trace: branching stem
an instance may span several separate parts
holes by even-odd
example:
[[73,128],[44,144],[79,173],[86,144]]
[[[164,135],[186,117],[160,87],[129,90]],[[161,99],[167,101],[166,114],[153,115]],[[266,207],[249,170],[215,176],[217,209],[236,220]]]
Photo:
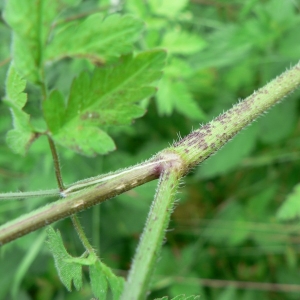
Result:
[[[64,191],[67,197],[50,204],[5,224],[0,227],[0,245],[6,243],[44,226],[111,198],[144,183],[157,178],[165,171],[164,166],[165,162],[171,163],[175,161],[170,152],[180,157],[183,162],[184,167],[182,172],[182,176],[199,163],[205,160],[261,114],[294,90],[300,86],[300,61],[294,67],[285,72],[265,86],[229,110],[201,128],[192,132],[171,147],[160,152],[147,162],[131,167],[125,170],[104,176],[101,176],[93,180],[82,181],[73,185]],[[94,184],[91,188],[84,189],[87,185]],[[62,192],[63,190],[62,181],[59,185]]]
[[164,236],[169,223],[170,216],[173,210],[176,191],[184,170],[180,157],[172,153],[165,153],[165,155],[172,155],[174,159],[172,163],[166,164],[163,168],[160,178],[154,201],[150,210],[146,224],[135,256],[133,262],[128,278],[125,285],[121,300],[135,300],[144,299],[148,288],[151,275],[158,257]]

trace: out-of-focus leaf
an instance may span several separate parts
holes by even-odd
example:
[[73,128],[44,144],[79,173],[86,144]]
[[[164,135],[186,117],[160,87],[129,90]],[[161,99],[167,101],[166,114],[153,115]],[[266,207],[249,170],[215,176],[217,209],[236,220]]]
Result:
[[[183,282],[174,282],[170,288],[170,298],[175,297],[171,299],[177,299],[178,296],[175,295],[181,295],[182,293],[182,298],[178,298],[178,299],[191,300],[198,299],[194,296],[185,296],[188,295],[195,295],[200,294],[200,290],[201,290],[200,286],[192,280],[190,280],[187,276]],[[194,273],[190,272],[188,277],[197,278],[197,274],[192,274]]]
[[249,234],[249,225],[245,219],[243,206],[236,201],[231,201],[219,212],[209,224],[205,230],[203,234],[208,240],[214,243],[219,244],[226,245],[235,246],[241,243],[247,239]]
[[197,176],[201,178],[210,178],[227,172],[232,169],[240,163],[243,158],[250,154],[256,143],[259,127],[257,123],[255,123],[243,131],[214,155],[205,162],[200,166],[197,172]]
[[96,69],[91,78],[87,73],[83,73],[73,81],[66,108],[63,99],[60,93],[56,91],[52,92],[49,98],[44,103],[43,107],[46,121],[53,137],[56,142],[77,152],[90,156],[106,153],[115,149],[113,141],[100,127],[104,128],[108,125],[118,125],[129,124],[135,118],[141,117],[146,111],[136,104],[139,101],[150,96],[155,92],[155,88],[148,86],[154,81],[158,80],[160,77],[165,58],[165,52],[160,50],[156,50],[141,53],[135,57],[128,55],[122,58],[116,66]]
[[149,3],[150,6],[152,11],[156,14],[165,16],[170,17],[175,17],[187,6],[188,2],[188,0],[178,0],[174,1],[170,0],[150,0]]
[[178,29],[174,29],[167,32],[164,36],[162,42],[160,46],[167,49],[169,53],[176,54],[181,54],[186,55],[194,53],[201,50],[202,49],[206,46],[206,43],[200,36],[190,33]]
[[281,220],[289,220],[293,219],[298,218],[300,217],[300,184],[297,184],[294,188],[293,192],[287,196],[287,198],[280,208],[279,209],[277,213],[277,218]]
[[192,97],[191,93],[188,91],[187,87],[183,82],[177,81],[173,81],[168,78],[164,78],[160,83],[159,89],[156,98],[157,102],[158,110],[161,115],[170,115],[174,109],[185,116],[194,120],[201,120],[205,119],[205,115]]
[[53,38],[47,48],[46,58],[50,60],[54,60],[66,57],[84,57],[96,63],[102,63],[106,61],[110,58],[116,57],[122,54],[129,53],[132,49],[133,44],[139,36],[143,27],[143,22],[140,20],[130,16],[122,16],[115,14],[105,17],[99,13],[91,15],[85,19],[76,20],[62,25],[58,25],[53,34]]
[[219,67],[233,64],[246,58],[248,54],[251,49],[252,45],[250,40],[245,39],[243,30],[242,32],[237,25],[230,24],[232,25],[223,26],[220,24],[221,28],[210,35],[208,41],[207,39],[208,45],[199,55],[198,53],[192,56],[190,60],[190,64],[195,68],[203,69],[210,67]]
[[236,299],[237,293],[236,289],[233,287],[228,287],[221,291],[221,292],[218,297],[218,300],[229,300]]
[[294,128],[297,121],[298,116],[297,111],[297,102],[290,99],[289,101],[281,103],[270,110],[267,115],[259,120],[260,128],[259,135],[259,139],[265,143],[269,144],[278,142],[282,140],[287,137],[291,133]]

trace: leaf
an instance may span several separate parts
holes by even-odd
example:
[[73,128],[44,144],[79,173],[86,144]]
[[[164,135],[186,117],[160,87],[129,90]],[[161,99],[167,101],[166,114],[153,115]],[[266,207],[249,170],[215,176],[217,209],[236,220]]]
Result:
[[286,102],[281,103],[273,108],[265,117],[260,119],[259,122],[261,129],[259,133],[259,139],[265,143],[270,144],[278,142],[288,137],[294,129],[297,122],[298,117],[297,110],[297,101],[293,101],[291,100]]
[[90,278],[91,282],[91,286],[94,296],[98,298],[99,299],[106,299],[107,295],[108,285],[105,274],[104,273],[101,267],[101,262],[97,261],[95,264],[90,266],[89,269]]
[[206,46],[206,42],[198,35],[193,34],[188,32],[177,29],[175,29],[167,32],[164,36],[161,44],[160,47],[165,48],[171,53],[174,54],[181,54],[185,55],[192,54],[202,49]]
[[89,16],[88,18],[65,23],[56,27],[54,31],[53,38],[47,48],[47,59],[54,60],[66,57],[84,57],[95,62],[102,63],[113,57],[116,57],[129,52],[132,50],[132,46],[139,36],[143,27],[143,22],[136,18],[129,16],[122,16],[115,14],[109,16],[105,18],[103,15],[97,13]]
[[121,277],[118,277],[114,274],[113,273],[110,268],[109,269],[106,265],[102,264],[102,267],[105,271],[107,275],[107,279],[109,283],[110,288],[113,294],[113,298],[114,300],[118,300],[120,297],[123,290],[125,280]]
[[204,231],[203,236],[213,243],[225,246],[235,246],[239,245],[246,240],[249,236],[249,224],[245,218],[244,208],[241,204],[234,200],[227,203],[222,208],[214,218],[210,221],[208,225]]
[[150,6],[152,11],[156,14],[165,16],[173,18],[177,16],[187,5],[188,4],[188,0],[175,0],[177,1],[169,0],[150,0],[149,3]]
[[6,82],[6,94],[4,102],[10,107],[13,119],[13,123],[14,129],[10,130],[7,134],[6,141],[10,148],[16,153],[24,155],[27,149],[30,142],[34,137],[34,133],[32,128],[29,122],[30,118],[29,115],[22,110],[25,105],[27,101],[27,94],[23,93],[26,85],[26,81],[19,75],[15,68],[13,62],[8,71]]
[[31,82],[39,82],[41,79],[40,69],[43,62],[43,50],[51,27],[51,23],[57,12],[58,1],[48,0],[33,0],[29,1],[17,0],[11,0],[6,2],[4,17],[6,21],[13,30],[13,41],[12,54],[16,68],[22,75],[27,77]]
[[172,80],[168,78],[165,78],[161,80],[158,92],[157,93],[156,99],[158,110],[160,115],[171,115],[175,108],[179,113],[180,113],[191,119],[196,120],[202,120],[206,118],[204,114],[193,98],[187,87],[183,82]]
[[241,162],[243,158],[250,154],[256,143],[259,128],[258,123],[255,123],[243,131],[214,155],[201,165],[197,172],[197,176],[201,178],[211,178],[218,175],[223,174],[233,169]]
[[287,198],[285,201],[279,209],[277,213],[277,218],[280,220],[291,220],[297,218],[299,218],[300,214],[300,184],[297,184],[294,188],[293,192],[287,196]]
[[52,253],[54,257],[56,268],[58,272],[60,279],[67,289],[71,291],[72,286],[72,282],[77,290],[80,290],[82,286],[82,268],[81,264],[76,263],[72,263],[73,257],[68,254],[63,244],[60,232],[54,230],[50,225],[47,229],[48,240],[47,241],[49,248]]
[[89,267],[92,290],[95,297],[99,299],[106,299],[107,296],[108,284],[113,294],[113,300],[117,300],[120,298],[123,288],[124,283],[124,279],[120,277],[114,275],[110,268],[109,268],[98,259],[95,264],[94,264]]
[[43,106],[45,118],[53,138],[56,142],[77,152],[85,155],[92,156],[98,154],[104,154],[115,149],[114,142],[103,130],[109,125],[119,125],[130,124],[134,118],[141,117],[146,111],[135,103],[150,96],[155,92],[155,88],[148,86],[154,81],[160,78],[165,58],[165,52],[160,50],[156,50],[141,53],[135,57],[131,55],[124,56],[115,67],[100,68],[95,70],[91,77],[87,73],[83,73],[73,81],[66,108],[62,95],[57,91],[52,92],[49,98],[45,101]]
[[[194,296],[185,296],[186,294],[188,295],[199,294],[201,288],[199,285],[192,282],[187,279],[186,281],[180,282],[174,282],[169,288],[169,295],[172,295],[174,298],[172,299],[178,299],[176,298],[181,296],[174,297],[176,295],[181,295],[182,299],[187,300],[191,300],[198,299]],[[198,274],[196,273],[190,272],[188,277],[192,277],[197,278]]]

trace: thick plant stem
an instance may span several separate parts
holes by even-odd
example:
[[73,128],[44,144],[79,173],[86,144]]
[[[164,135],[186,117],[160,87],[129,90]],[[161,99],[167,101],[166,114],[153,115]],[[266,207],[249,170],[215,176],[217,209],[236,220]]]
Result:
[[148,217],[136,254],[125,285],[121,300],[137,300],[144,299],[148,289],[150,279],[161,248],[164,236],[169,223],[170,216],[173,210],[176,192],[182,173],[181,160],[178,156],[178,160],[171,165],[167,165],[162,172],[154,200],[151,208]]
[[[152,161],[146,162],[142,164],[134,166],[132,168],[112,174],[96,179],[96,183],[92,186],[86,189],[80,191],[72,190],[73,194],[65,198],[49,204],[34,211],[23,215],[16,219],[1,226],[0,227],[0,246],[8,242],[18,238],[35,230],[42,227],[64,218],[95,205],[131,189],[144,183],[150,181],[159,177],[159,173],[160,165],[164,162],[156,156]],[[88,187],[90,183],[88,180]],[[78,184],[81,185],[82,181]]]
[[149,161],[139,165],[131,167],[124,171],[122,171],[93,180],[82,181],[72,186],[65,190],[63,196],[67,196],[72,193],[84,188],[88,185],[95,185],[92,187],[82,191],[44,207],[25,215],[5,224],[0,227],[0,245],[6,243],[53,222],[71,215],[82,210],[104,201],[151,180],[158,178],[161,173],[161,167],[165,160],[164,155],[167,152],[177,153],[182,159],[185,165],[184,172],[187,173],[189,169],[206,159],[221,147],[240,131],[261,114],[294,90],[300,86],[300,61],[295,66],[278,77],[243,101],[234,106],[234,107],[199,129],[192,132],[169,148],[162,151]]
[[235,135],[274,105],[298,87],[300,86],[300,61],[296,65],[279,76],[244,100],[235,105],[230,109],[213,120],[209,123],[194,131],[173,145],[176,150],[184,159],[190,168],[192,168],[206,159],[235,136]]

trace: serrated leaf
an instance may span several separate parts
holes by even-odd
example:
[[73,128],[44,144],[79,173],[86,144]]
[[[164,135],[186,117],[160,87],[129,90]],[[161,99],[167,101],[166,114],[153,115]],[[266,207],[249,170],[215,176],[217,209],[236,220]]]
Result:
[[192,97],[191,93],[188,90],[186,86],[183,82],[175,81],[168,78],[164,78],[160,83],[159,89],[156,97],[158,109],[160,115],[170,115],[175,109],[180,113],[194,120],[201,120],[205,119],[205,115],[197,104]]
[[94,296],[98,298],[99,299],[106,299],[107,295],[108,285],[105,274],[104,273],[101,266],[101,262],[97,261],[95,264],[90,266],[89,268],[89,272],[90,276],[91,286]]
[[54,140],[62,145],[82,154],[90,156],[98,154],[104,154],[115,149],[112,139],[103,131],[107,125],[117,125],[130,124],[134,118],[141,117],[146,111],[135,103],[150,96],[155,92],[155,88],[148,86],[154,81],[158,80],[161,75],[161,70],[164,64],[165,56],[165,52],[160,50],[155,50],[141,53],[135,57],[131,55],[124,56],[115,67],[100,68],[95,70],[91,77],[87,73],[83,73],[73,81],[66,108],[63,98],[59,92],[54,91],[44,103],[43,108],[46,121]]
[[206,42],[201,38],[197,35],[178,29],[174,29],[167,32],[164,36],[162,42],[160,46],[167,49],[170,53],[176,54],[180,54],[185,55],[192,54],[202,49],[206,46]]
[[118,300],[120,297],[124,287],[124,278],[116,276],[111,270],[110,268],[103,264],[102,263],[102,267],[104,271],[106,274],[109,285],[111,290],[113,294],[113,298],[114,300]]
[[47,241],[49,248],[52,253],[54,257],[56,268],[58,272],[60,279],[67,289],[71,292],[72,286],[72,282],[77,290],[80,290],[82,286],[82,268],[81,264],[75,263],[72,262],[73,256],[69,255],[65,248],[59,231],[55,231],[50,225],[47,229],[48,240]]
[[10,107],[13,119],[13,123],[14,129],[10,130],[7,135],[6,139],[7,143],[12,150],[16,153],[24,155],[27,149],[30,142],[34,136],[33,129],[29,123],[30,117],[22,110],[25,105],[27,101],[27,94],[23,92],[26,85],[26,81],[19,75],[14,66],[14,64],[11,64],[8,73],[6,81],[6,95],[3,101]]
[[34,82],[39,82],[41,78],[40,71],[40,67],[43,61],[43,46],[44,46],[51,27],[51,23],[57,12],[58,1],[48,0],[42,0],[44,1],[36,0],[27,1],[19,0],[11,0],[6,2],[6,5],[4,13],[4,17],[6,21],[13,30],[13,56],[15,65],[18,71],[20,72],[30,80]]
[[169,0],[150,0],[149,3],[150,6],[152,11],[156,14],[165,16],[170,17],[175,17],[187,6],[188,2],[188,0],[175,0],[177,1]]
[[53,60],[65,57],[84,57],[94,62],[102,63],[113,57],[116,57],[131,51],[133,43],[137,40],[143,28],[143,23],[142,21],[131,16],[122,16],[115,14],[109,16],[105,18],[102,14],[96,14],[91,15],[85,19],[76,20],[65,24],[59,25],[55,28],[52,40],[47,48],[47,59]]
[[281,220],[291,220],[297,218],[299,218],[300,214],[300,184],[297,184],[294,188],[293,192],[287,196],[287,198],[280,208],[279,209],[277,213],[277,218]]
[[176,110],[180,113],[193,120],[199,121],[205,119],[205,115],[196,102],[193,98],[186,85],[184,82],[176,82],[173,86],[173,92],[175,93],[176,97],[174,97],[174,105]]
[[90,271],[90,275],[92,290],[94,295],[99,299],[106,299],[107,291],[109,286],[112,292],[114,300],[119,300],[120,297],[123,290],[124,283],[124,279],[122,277],[118,277],[104,264],[101,261],[97,260],[97,262],[89,267]]

